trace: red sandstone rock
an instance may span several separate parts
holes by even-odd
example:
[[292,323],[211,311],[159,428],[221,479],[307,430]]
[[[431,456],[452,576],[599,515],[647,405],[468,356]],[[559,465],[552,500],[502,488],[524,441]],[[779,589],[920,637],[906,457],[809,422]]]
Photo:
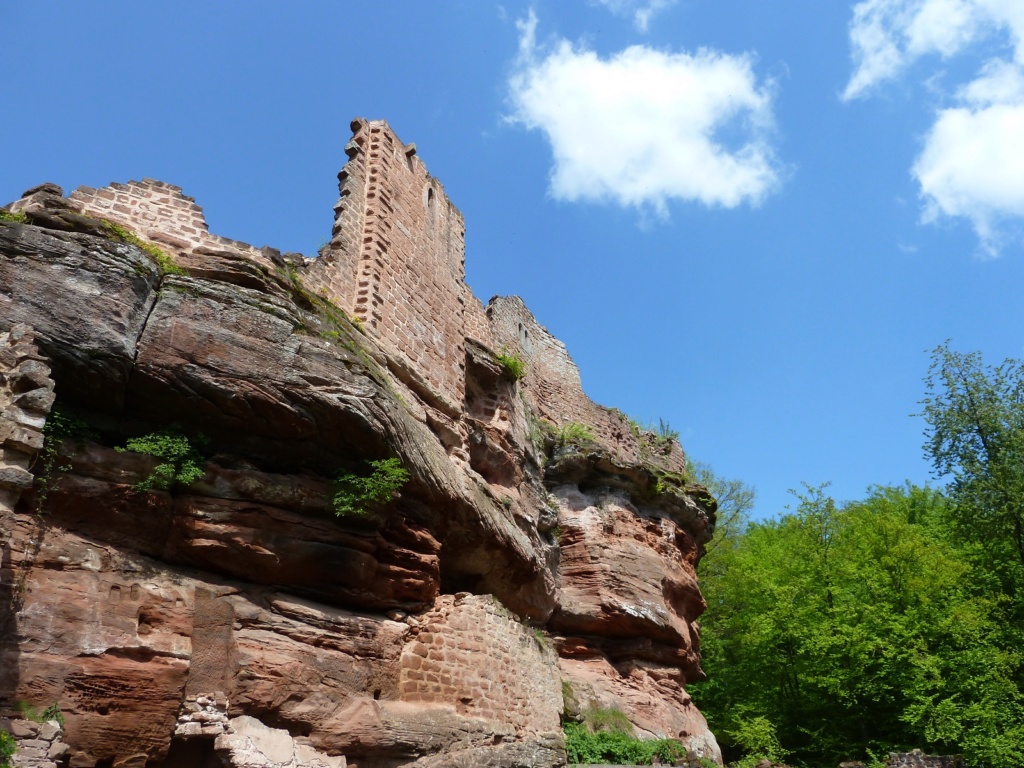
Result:
[[[343,757],[358,766],[555,766],[564,759],[559,721],[565,680],[580,704],[621,707],[642,735],[679,738],[700,754],[720,759],[714,739],[684,690],[700,674],[696,619],[704,607],[693,571],[713,522],[713,503],[702,489],[680,484],[684,458],[678,445],[633,434],[624,418],[587,400],[570,356],[517,299],[494,299],[485,312],[463,281],[462,218],[416,156],[381,122],[357,121],[332,242],[315,264],[210,235],[200,209],[177,188],[151,180],[76,192],[68,202],[55,189],[39,189],[19,204],[38,226],[0,223],[0,425],[0,545],[0,702],[61,703],[73,766],[184,766],[221,756],[244,766],[245,738],[221,742],[229,716],[253,718],[250,741],[287,754],[294,768]],[[128,438],[172,424],[208,439],[204,478],[169,492],[136,490],[158,460],[113,448]],[[398,456],[412,477],[395,500],[362,519],[338,520],[329,507],[331,477],[383,456]],[[60,405],[76,408],[94,432],[63,441],[57,474],[28,491],[52,394],[51,369]],[[190,274],[164,276],[150,254],[103,237],[104,228],[77,211],[110,218],[166,249]],[[589,424],[597,441],[583,448],[556,445],[537,428],[539,418]],[[513,382],[494,357],[502,348],[526,361],[526,378]]]

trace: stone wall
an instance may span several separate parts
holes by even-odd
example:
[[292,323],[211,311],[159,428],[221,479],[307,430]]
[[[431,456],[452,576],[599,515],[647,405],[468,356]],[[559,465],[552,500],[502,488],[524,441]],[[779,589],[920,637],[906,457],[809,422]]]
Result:
[[[627,463],[652,460],[672,471],[682,471],[686,460],[678,446],[660,445],[635,434],[623,414],[599,407],[584,394],[578,370],[564,345],[539,324],[519,297],[495,297],[485,309],[465,282],[464,218],[417,155],[415,145],[403,143],[386,122],[358,119],[352,122],[353,137],[344,148],[349,159],[339,174],[339,197],[334,207],[332,239],[316,259],[307,259],[299,274],[305,285],[364,322],[367,331],[383,344],[403,381],[413,386],[426,402],[457,419],[465,396],[466,339],[477,341],[487,349],[518,354],[529,364],[524,385],[535,413],[559,426],[575,421],[589,426],[601,445]],[[203,268],[202,254],[224,251],[250,260],[271,271],[281,267],[280,255],[210,233],[201,208],[177,186],[148,178],[101,188],[79,187],[68,199],[85,214],[118,223],[172,253],[181,265]],[[11,205],[13,211],[28,204],[24,199]],[[290,260],[301,269],[301,259]]]
[[66,765],[71,752],[70,748],[63,740],[63,729],[59,721],[53,720],[41,723],[32,720],[0,718],[0,728],[13,736],[18,749],[13,756],[12,761],[14,768],[55,768],[59,765]]
[[228,701],[221,692],[188,696],[179,715],[165,768],[194,768],[198,765],[218,765],[227,768],[346,768],[346,758],[341,755],[331,756],[317,750],[307,743],[296,739],[286,730],[269,727],[256,718],[249,716],[228,717]]
[[437,394],[456,405],[462,402],[465,365],[465,341],[464,222],[461,214],[448,199],[441,184],[428,174],[413,145],[405,145],[384,121],[355,120],[353,140],[345,147],[350,159],[340,176],[340,194],[332,244],[309,269],[309,284],[365,322],[368,329],[400,354],[407,364],[428,382]]
[[261,250],[249,244],[216,235],[210,233],[201,207],[196,204],[194,198],[183,195],[182,188],[145,177],[142,181],[116,182],[99,189],[83,186],[73,191],[69,197],[70,201],[84,213],[122,225],[146,240],[151,241],[179,256],[201,249],[225,250],[242,254],[270,269],[274,266]]
[[43,446],[43,427],[54,400],[54,383],[50,377],[50,369],[35,346],[31,329],[23,324],[16,324],[7,332],[0,332],[0,514],[12,511],[22,492],[31,488],[34,478],[31,469],[35,458]]
[[523,625],[491,596],[461,594],[440,596],[433,610],[418,619],[419,631],[415,639],[403,649],[399,684],[401,699],[409,702],[454,703],[459,714],[510,723],[520,736],[558,731],[562,704],[557,657],[546,638]]
[[620,412],[604,408],[596,404],[584,393],[579,372],[565,345],[540,324],[518,296],[492,298],[486,307],[496,347],[518,354],[526,363],[526,375],[522,382],[536,414],[560,427],[573,421],[586,425],[602,447],[614,454],[622,461],[630,463],[653,461],[672,472],[682,472],[685,467],[685,457],[676,441],[658,441],[653,435],[635,434],[627,417]]

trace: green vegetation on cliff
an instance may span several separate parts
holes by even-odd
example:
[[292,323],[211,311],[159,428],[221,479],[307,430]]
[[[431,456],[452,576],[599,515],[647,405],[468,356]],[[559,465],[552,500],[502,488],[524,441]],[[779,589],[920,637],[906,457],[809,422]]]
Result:
[[686,756],[686,750],[680,742],[672,739],[638,739],[629,718],[620,710],[612,708],[590,707],[582,712],[582,722],[567,720],[563,724],[568,762],[572,764],[599,764],[632,765],[670,764]]
[[135,486],[136,490],[143,492],[153,490],[168,491],[178,486],[188,486],[203,477],[205,459],[187,436],[176,426],[139,437],[129,439],[124,447],[116,450],[133,452],[152,456],[161,460],[147,477]]
[[341,517],[352,516],[359,517],[368,515],[373,508],[391,501],[409,479],[409,473],[402,465],[397,457],[366,462],[371,471],[367,475],[348,472],[339,473],[335,478],[331,500],[335,514]]
[[12,758],[17,749],[17,745],[13,736],[5,731],[0,731],[0,768],[9,768],[12,764]]
[[699,570],[709,608],[702,621],[702,648],[708,681],[690,688],[728,758],[766,756],[801,766],[837,765],[843,759],[869,760],[918,747],[937,754],[963,753],[971,767],[1016,768],[1024,764],[1024,548],[1022,541],[1024,490],[1024,368],[1017,360],[986,368],[978,355],[961,355],[943,346],[935,351],[923,406],[927,425],[925,450],[939,477],[951,479],[945,491],[911,486],[873,488],[864,500],[838,504],[821,487],[805,489],[795,508],[776,519],[747,524],[743,512],[719,527]]

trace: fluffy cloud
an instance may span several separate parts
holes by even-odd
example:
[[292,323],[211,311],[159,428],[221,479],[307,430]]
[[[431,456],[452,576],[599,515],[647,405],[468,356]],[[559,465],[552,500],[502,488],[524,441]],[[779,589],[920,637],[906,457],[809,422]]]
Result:
[[1019,0],[865,0],[854,7],[850,33],[855,70],[843,94],[845,99],[853,99],[864,95],[875,86],[898,75],[908,64],[929,53],[948,59],[983,38],[998,34],[1007,35],[1018,63],[1024,63],[1024,3]]
[[710,206],[733,207],[745,202],[756,204],[777,185],[780,178],[769,140],[772,124],[772,85],[758,85],[749,56],[732,56],[705,49],[693,54],[667,52],[635,45],[607,58],[561,39],[542,52],[535,41],[536,17],[532,14],[520,26],[520,58],[510,81],[511,120],[546,133],[555,157],[550,183],[553,197],[569,201],[613,201],[625,206],[648,207],[665,214],[668,200],[698,201]]
[[924,138],[923,150],[911,170],[920,187],[926,222],[945,216],[967,218],[975,228],[984,255],[997,256],[1012,231],[1019,231],[1024,214],[1024,81],[1024,2],[1020,0],[865,0],[855,6],[850,31],[855,69],[843,95],[846,100],[862,97],[882,82],[898,76],[910,63],[925,55],[936,55],[944,59],[969,50],[972,45],[993,39],[1005,44],[1006,58],[991,58],[971,81],[945,96],[952,106],[938,110],[935,122]]
[[647,31],[651,17],[656,13],[675,4],[676,0],[594,0],[599,4],[604,6],[613,12],[622,15],[631,15],[637,29],[643,32]]
[[964,217],[971,221],[980,240],[983,252],[989,256],[997,256],[1015,222],[1024,217],[1024,73],[1017,66],[1004,62],[990,64],[983,75],[960,90],[960,106],[942,110],[926,137],[924,149],[913,168],[913,174],[920,184],[925,203],[925,220],[934,220],[941,215]]

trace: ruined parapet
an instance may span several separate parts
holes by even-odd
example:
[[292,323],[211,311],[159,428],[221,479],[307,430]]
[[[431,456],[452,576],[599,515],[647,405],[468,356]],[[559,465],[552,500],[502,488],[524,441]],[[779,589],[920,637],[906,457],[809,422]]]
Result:
[[174,736],[183,738],[198,737],[214,737],[226,733],[228,729],[228,701],[222,692],[188,695],[182,705],[175,727]]
[[536,415],[558,427],[574,422],[584,425],[593,433],[598,445],[624,462],[634,464],[651,464],[667,471],[679,473],[685,471],[686,459],[678,443],[673,440],[659,440],[651,435],[637,432],[624,414],[597,405],[584,393],[579,371],[565,345],[540,324],[518,296],[492,298],[487,307],[495,345],[509,353],[518,355],[526,363],[526,373],[521,383],[525,389]]
[[332,242],[308,268],[308,285],[363,321],[368,331],[388,347],[448,405],[447,410],[456,415],[463,397],[465,369],[465,311],[468,292],[464,279],[464,221],[461,213],[448,199],[440,182],[429,175],[413,144],[404,145],[385,121],[354,120],[352,124],[354,136],[345,149],[350,159],[339,175],[340,198],[335,208],[336,216]]
[[104,188],[81,186],[70,194],[69,201],[84,214],[116,223],[123,226],[142,238],[170,251],[179,257],[198,251],[226,251],[241,255],[269,269],[275,266],[264,254],[262,250],[249,244],[210,233],[202,208],[196,204],[194,198],[184,195],[181,187],[145,177],[142,181],[115,182]]
[[32,330],[26,324],[16,324],[7,332],[0,332],[0,513],[12,511],[21,494],[32,486],[34,479],[32,466],[43,445],[43,428],[54,401],[54,383],[50,376],[50,368],[36,347]]

